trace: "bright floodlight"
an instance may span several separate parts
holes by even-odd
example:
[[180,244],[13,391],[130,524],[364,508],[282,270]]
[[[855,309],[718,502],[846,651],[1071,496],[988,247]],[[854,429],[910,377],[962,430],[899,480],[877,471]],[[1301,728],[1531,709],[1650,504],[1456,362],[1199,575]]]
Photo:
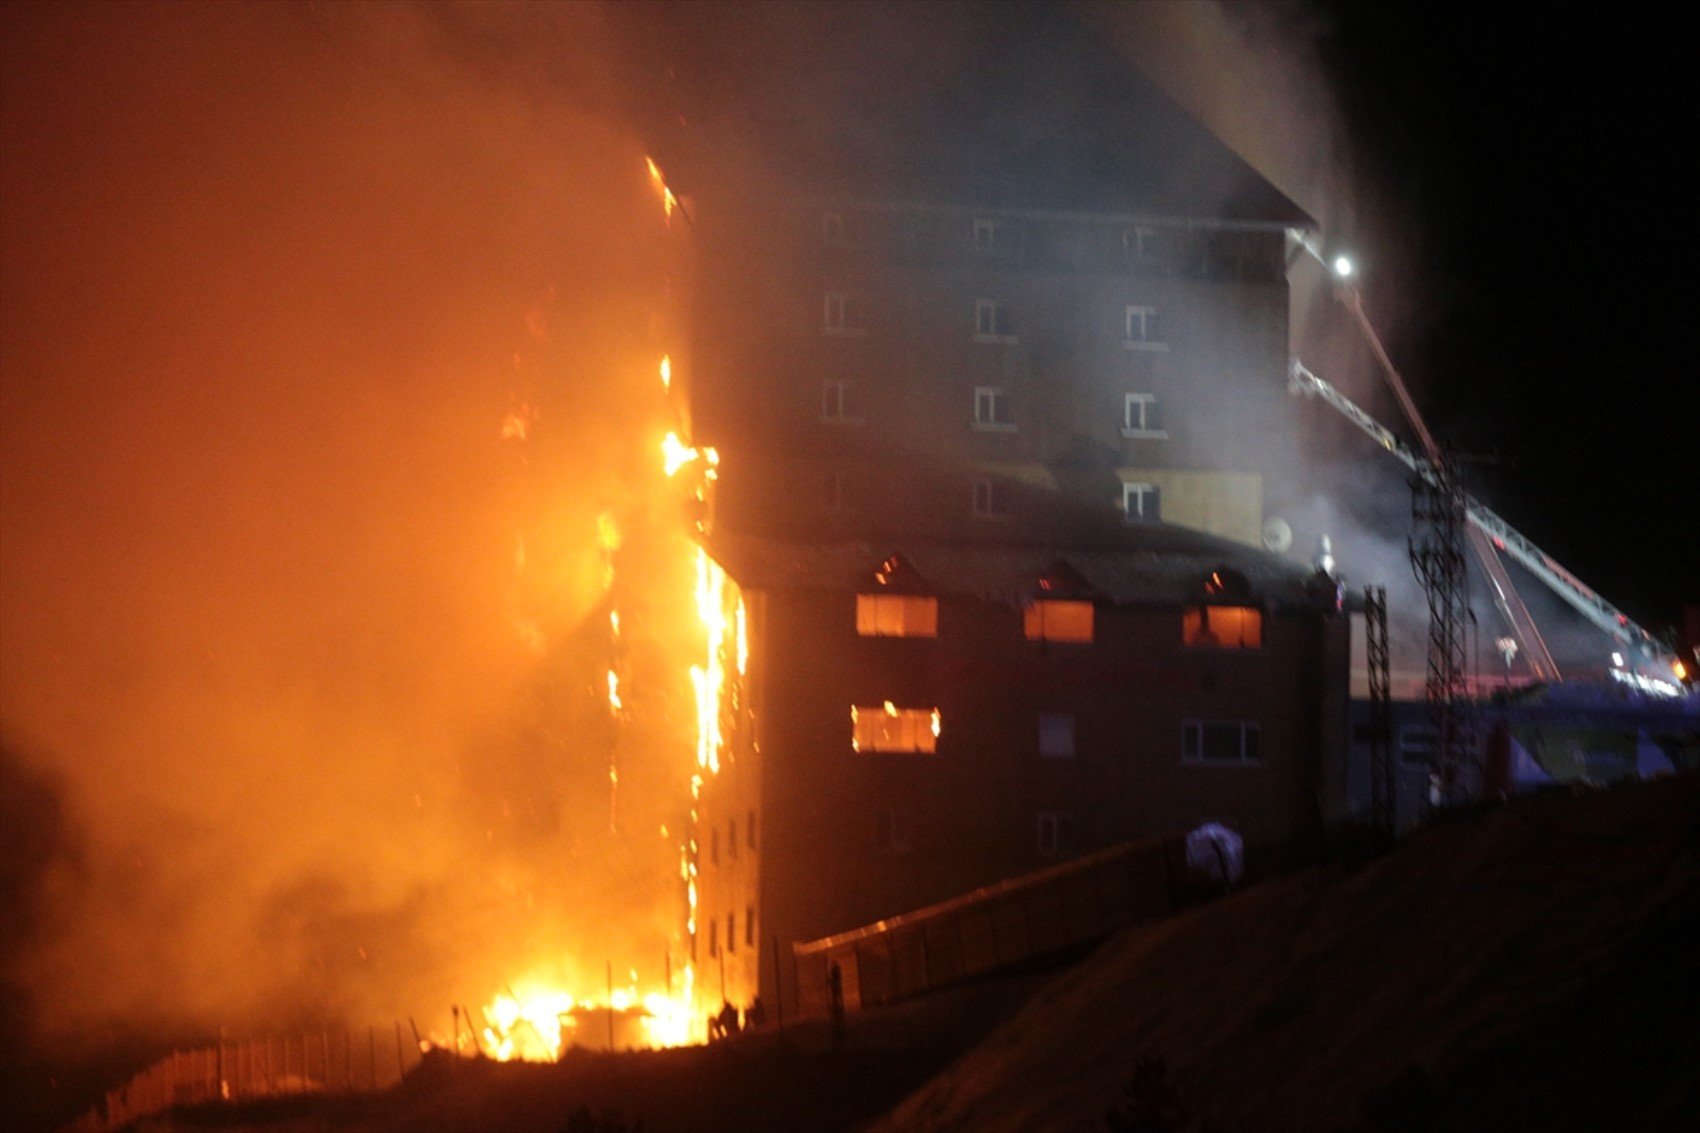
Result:
[[1355,267],[1351,259],[1344,255],[1338,255],[1333,262],[1333,268],[1337,276],[1343,279],[1348,278],[1353,275]]

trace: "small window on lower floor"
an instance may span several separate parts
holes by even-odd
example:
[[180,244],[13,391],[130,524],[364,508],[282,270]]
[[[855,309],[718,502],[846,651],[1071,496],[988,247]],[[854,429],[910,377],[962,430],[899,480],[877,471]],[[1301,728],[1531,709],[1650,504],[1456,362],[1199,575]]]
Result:
[[1407,726],[1399,728],[1397,748],[1400,762],[1404,764],[1429,766],[1434,762],[1436,747],[1436,733],[1432,727],[1424,726]]
[[1059,812],[1038,812],[1037,817],[1037,848],[1040,855],[1048,857],[1062,856],[1070,851],[1070,820],[1067,815]]
[[1184,721],[1182,761],[1186,763],[1236,765],[1260,764],[1260,729],[1258,723],[1247,721]]
[[1040,713],[1038,720],[1038,747],[1040,756],[1049,759],[1072,759],[1075,755],[1075,718],[1072,714],[1060,713]]
[[895,811],[887,810],[879,813],[876,837],[876,845],[879,850],[889,853],[904,853],[910,848],[909,831],[902,815]]

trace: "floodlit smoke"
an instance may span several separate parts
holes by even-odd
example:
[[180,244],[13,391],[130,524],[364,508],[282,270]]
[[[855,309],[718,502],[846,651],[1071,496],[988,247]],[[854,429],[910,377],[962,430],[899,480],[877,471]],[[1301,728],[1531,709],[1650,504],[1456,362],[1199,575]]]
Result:
[[[421,1029],[445,1030],[450,1001],[474,1002],[534,968],[600,988],[606,959],[659,983],[677,919],[676,844],[660,834],[690,767],[689,741],[649,735],[651,765],[629,753],[619,833],[610,834],[607,592],[598,516],[635,517],[628,566],[645,570],[643,477],[657,475],[666,232],[635,137],[620,128],[603,9],[235,5],[7,7],[4,40],[4,477],[3,706],[9,781],[46,784],[62,813],[31,887],[28,938],[8,945],[6,978],[27,991],[37,1032],[63,1042],[112,1026],[237,1031],[321,1019],[417,1016]],[[626,611],[635,658],[628,700],[671,701],[670,666],[643,654],[644,629],[685,609],[657,596]]]

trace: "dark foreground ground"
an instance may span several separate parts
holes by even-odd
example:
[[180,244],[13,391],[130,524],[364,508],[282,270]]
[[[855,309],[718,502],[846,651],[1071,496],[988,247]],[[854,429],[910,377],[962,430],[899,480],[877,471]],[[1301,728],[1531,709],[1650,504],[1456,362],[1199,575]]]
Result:
[[435,1065],[387,1096],[181,1113],[142,1125],[162,1133],[397,1133],[440,1129],[505,1133],[679,1133],[722,1130],[1030,1131],[1118,1131],[1700,1129],[1700,778],[1692,776],[1577,795],[1557,794],[1449,819],[1366,866],[1321,868],[1259,886],[1156,926],[1127,931],[1067,970],[981,984],[855,1019],[845,1050],[832,1050],[819,1023],[691,1050],[572,1057],[555,1066]]

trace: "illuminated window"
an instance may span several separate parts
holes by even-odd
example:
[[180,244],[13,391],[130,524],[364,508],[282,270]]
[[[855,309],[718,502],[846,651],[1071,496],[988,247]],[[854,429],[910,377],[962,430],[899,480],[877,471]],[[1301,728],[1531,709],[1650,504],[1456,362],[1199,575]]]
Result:
[[1184,609],[1182,616],[1183,643],[1188,647],[1225,649],[1260,649],[1262,645],[1262,612],[1255,607],[1223,606],[1203,606]]
[[847,336],[864,334],[863,306],[860,300],[845,292],[833,291],[824,294],[823,331],[828,334]]
[[1024,611],[1024,631],[1027,639],[1069,643],[1091,643],[1094,635],[1094,607],[1090,601],[1050,599],[1033,601]]
[[1244,721],[1184,721],[1183,726],[1182,762],[1186,763],[1236,765],[1257,764],[1261,762],[1259,751],[1259,727],[1256,723]]
[[851,710],[853,750],[864,753],[875,752],[935,754],[940,729],[940,714],[936,708],[898,708],[889,700],[882,705],[870,706],[853,706]]
[[1161,494],[1158,486],[1150,483],[1124,481],[1122,503],[1125,521],[1129,523],[1159,522],[1161,517]]
[[989,479],[975,482],[973,486],[973,514],[980,518],[1006,518],[1010,515],[1008,485],[998,481]]
[[1037,849],[1042,856],[1057,856],[1064,852],[1066,841],[1067,816],[1059,812],[1038,812],[1037,817]]
[[1075,755],[1075,718],[1072,714],[1056,713],[1041,713],[1038,718],[1038,750],[1041,757],[1049,759],[1072,759]]
[[1014,342],[1013,323],[1008,310],[1001,302],[989,299],[980,299],[976,301],[975,319],[975,336],[978,341]]
[[937,598],[908,595],[879,594],[859,594],[857,598],[857,633],[861,636],[937,637]]
[[1156,439],[1166,439],[1168,435],[1164,428],[1160,404],[1156,396],[1148,393],[1126,393],[1124,400],[1123,436]]
[[1125,308],[1124,335],[1123,346],[1129,349],[1144,350],[1166,350],[1161,319],[1156,307],[1128,304]]
[[977,387],[974,394],[973,413],[974,429],[986,431],[1014,431],[1016,427],[1010,398],[1006,389],[1001,387]]
[[822,421],[845,423],[860,423],[862,419],[856,411],[853,383],[845,380],[829,380],[821,382],[820,417]]

